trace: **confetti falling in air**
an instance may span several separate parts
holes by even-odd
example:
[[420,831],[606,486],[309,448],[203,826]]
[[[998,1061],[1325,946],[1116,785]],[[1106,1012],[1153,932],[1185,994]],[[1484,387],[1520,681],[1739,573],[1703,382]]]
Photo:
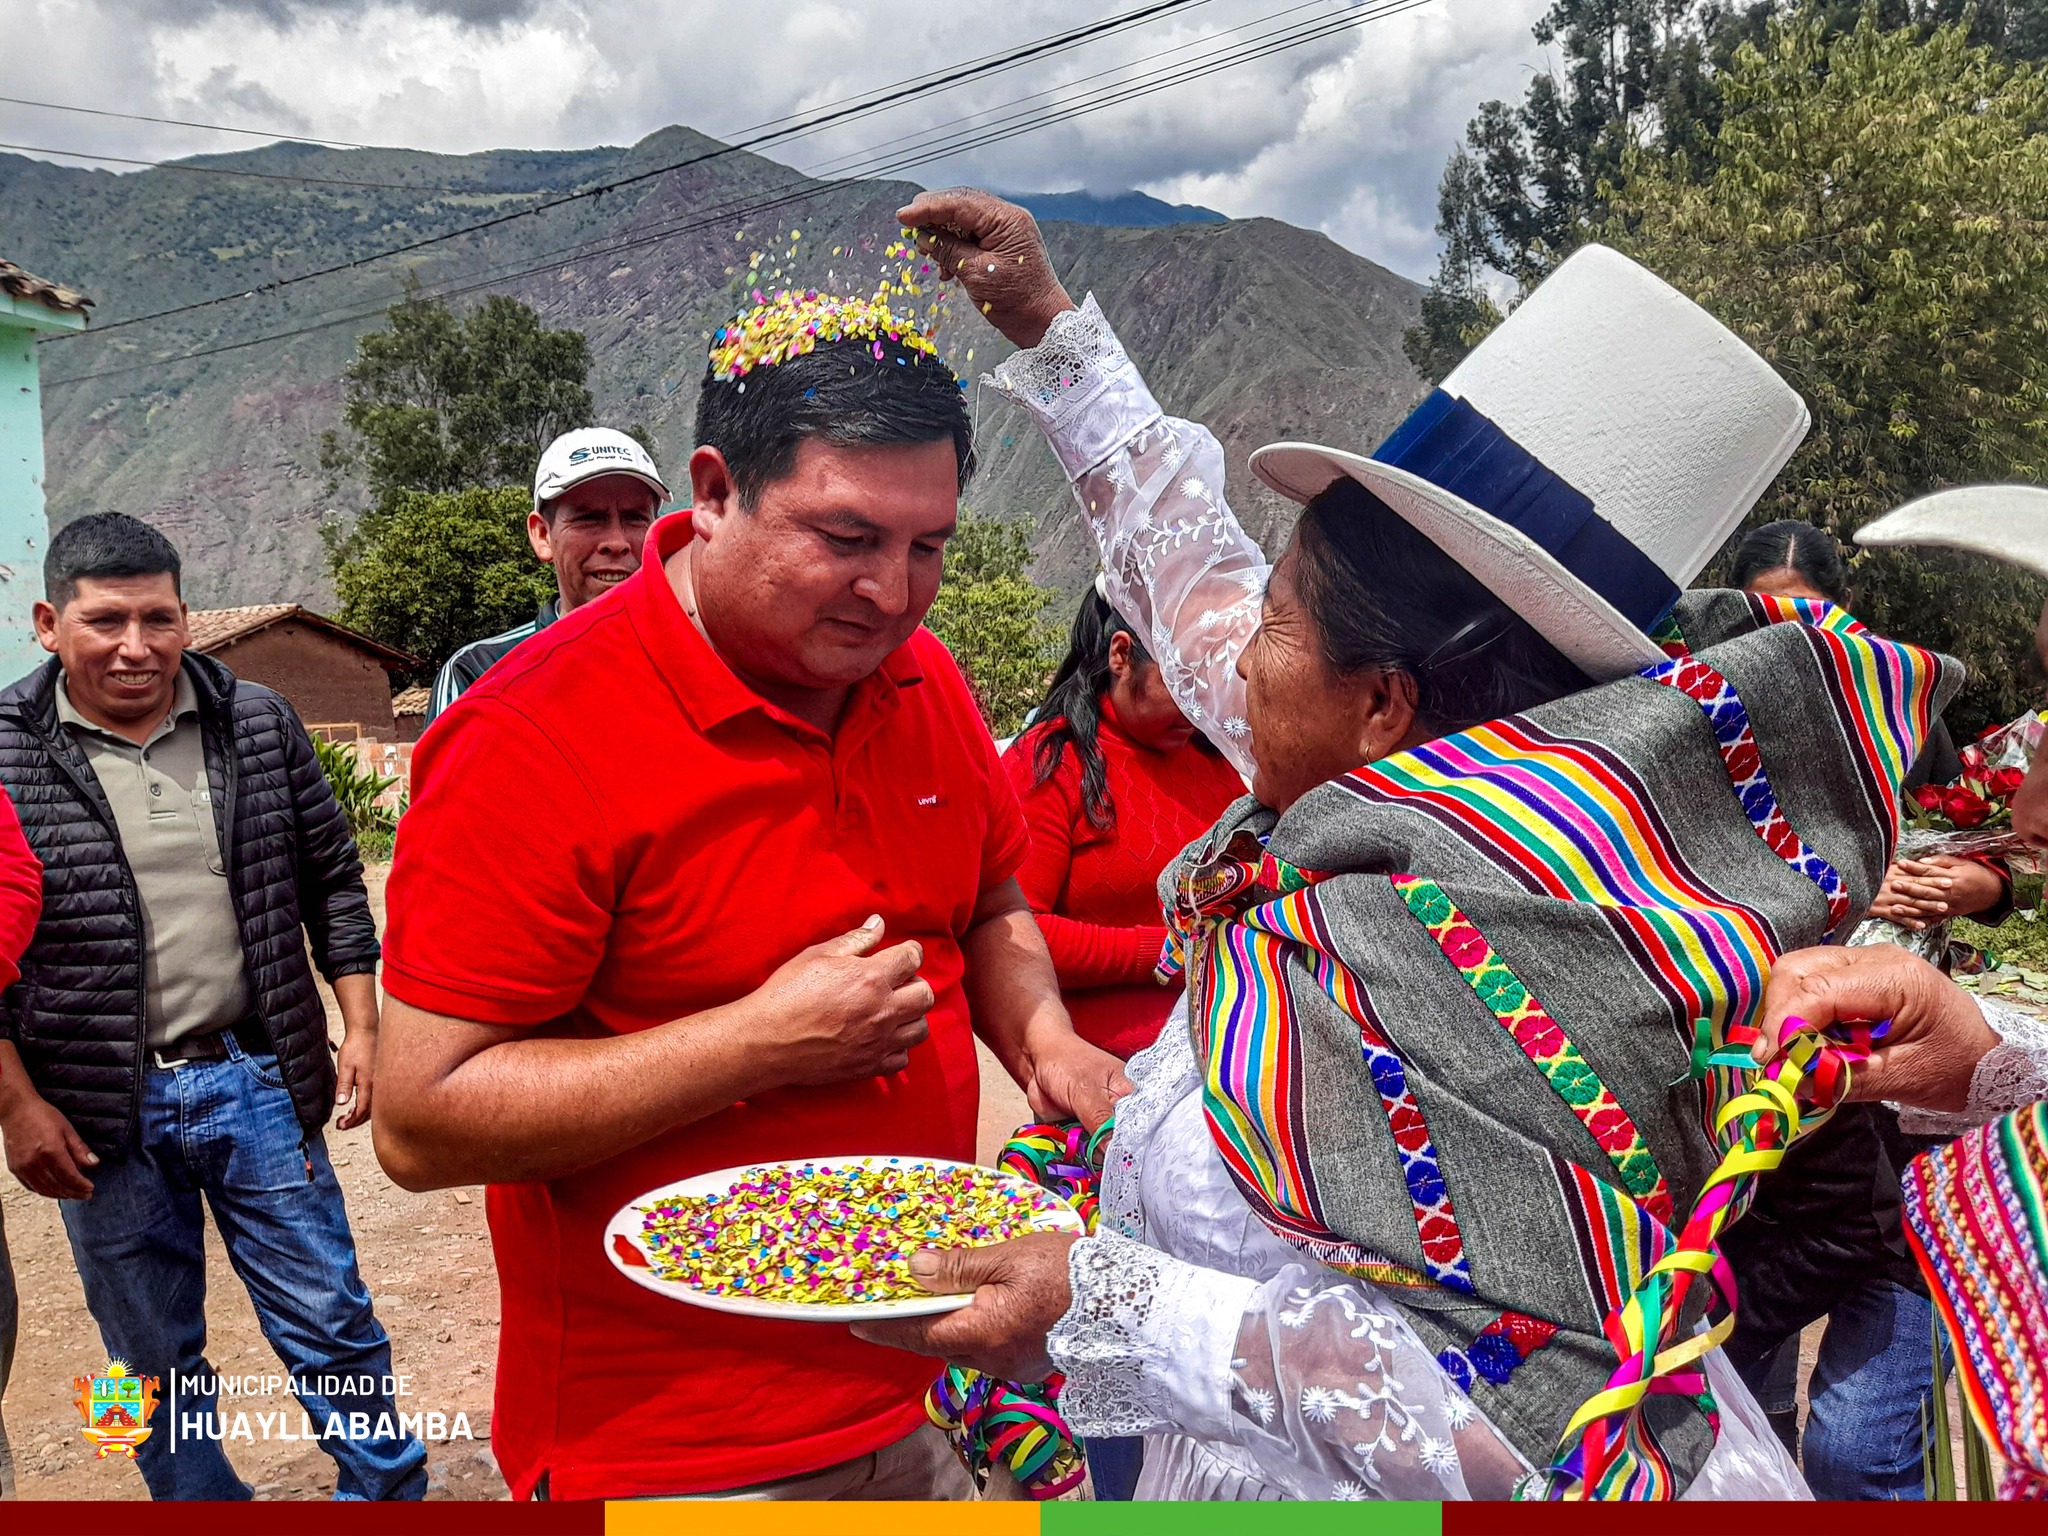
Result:
[[890,1160],[823,1168],[810,1163],[754,1167],[726,1192],[662,1200],[642,1207],[643,1243],[656,1276],[713,1295],[821,1305],[857,1304],[927,1297],[930,1293],[909,1276],[908,1259],[920,1248],[976,1246],[1008,1240],[1056,1225],[1065,1206],[1057,1196],[993,1169]]
[[[906,237],[889,245],[884,253],[894,270],[885,275],[870,298],[852,297],[790,286],[766,292],[783,273],[779,265],[763,277],[764,254],[756,251],[749,260],[745,283],[753,305],[715,333],[709,352],[712,376],[736,383],[758,367],[777,365],[811,352],[820,344],[851,340],[865,342],[873,359],[885,362],[892,347],[898,350],[895,362],[907,366],[906,353],[939,357],[935,336],[944,310],[936,295],[926,291],[935,268]],[[794,261],[801,232],[792,230],[784,261]]]

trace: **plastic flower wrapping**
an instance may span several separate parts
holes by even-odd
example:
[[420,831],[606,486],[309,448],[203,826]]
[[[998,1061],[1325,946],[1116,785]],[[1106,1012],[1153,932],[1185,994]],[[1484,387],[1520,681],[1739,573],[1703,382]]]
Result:
[[[1919,858],[1942,855],[1991,859],[2002,862],[2015,880],[2017,906],[2038,905],[2043,855],[2019,839],[2012,830],[2011,799],[2024,782],[2048,729],[2048,711],[2028,713],[1988,731],[1959,752],[1963,771],[1953,783],[1924,785],[1913,792],[1896,849],[1897,858]],[[1849,945],[1893,943],[1937,964],[1946,960],[1950,925],[1944,921],[1916,932],[1883,918],[1866,918],[1851,934]],[[2030,894],[2017,889],[2022,881],[2034,887]]]
[[2027,851],[2011,833],[2011,799],[2024,782],[2048,725],[2040,713],[2031,713],[1989,731],[1959,753],[1964,769],[1954,784],[1923,786],[1913,793],[1918,810],[1907,818],[1907,828],[1946,837],[1943,845],[1928,852],[2022,853]]

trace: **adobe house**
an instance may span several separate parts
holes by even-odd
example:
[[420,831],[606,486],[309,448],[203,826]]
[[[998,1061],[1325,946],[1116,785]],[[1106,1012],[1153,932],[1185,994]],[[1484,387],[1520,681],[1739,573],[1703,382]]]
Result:
[[392,741],[394,729],[392,675],[419,670],[424,664],[418,657],[386,646],[297,604],[282,603],[190,612],[191,648],[219,660],[239,677],[268,686],[285,697],[312,731],[340,742],[365,736]]
[[91,301],[74,290],[34,276],[13,263],[0,258],[0,685],[24,675],[47,658],[34,637],[32,606],[43,597],[42,563],[49,534],[44,497],[45,468],[37,345],[39,335],[83,330]]
[[393,710],[396,721],[395,740],[401,743],[412,743],[418,740],[424,729],[431,690],[425,686],[416,686],[396,692],[393,698]]

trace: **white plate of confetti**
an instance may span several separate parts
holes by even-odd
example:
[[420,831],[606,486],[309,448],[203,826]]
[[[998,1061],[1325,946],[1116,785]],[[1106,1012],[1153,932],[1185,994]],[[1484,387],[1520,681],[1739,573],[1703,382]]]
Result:
[[1085,1231],[1080,1215],[1056,1194],[1002,1169],[933,1159],[866,1156],[751,1165],[709,1173],[651,1190],[619,1209],[605,1229],[605,1250],[616,1269],[640,1286],[692,1305],[742,1315],[837,1323],[941,1313],[966,1306],[971,1296],[929,1294],[907,1274],[908,1256],[923,1247],[979,1246],[1042,1231]]

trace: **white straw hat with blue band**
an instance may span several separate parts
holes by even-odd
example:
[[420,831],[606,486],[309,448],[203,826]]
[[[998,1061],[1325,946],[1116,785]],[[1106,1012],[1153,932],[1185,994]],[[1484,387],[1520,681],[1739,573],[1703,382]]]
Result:
[[1464,567],[1597,682],[1629,674],[1665,659],[1648,635],[1736,528],[1802,441],[1811,420],[1803,401],[1760,357],[1700,307],[1618,252],[1592,245],[1573,255],[1462,363],[1370,457],[1314,444],[1280,443],[1256,451],[1252,471],[1278,492],[1304,504],[1344,475],[1361,483]]

